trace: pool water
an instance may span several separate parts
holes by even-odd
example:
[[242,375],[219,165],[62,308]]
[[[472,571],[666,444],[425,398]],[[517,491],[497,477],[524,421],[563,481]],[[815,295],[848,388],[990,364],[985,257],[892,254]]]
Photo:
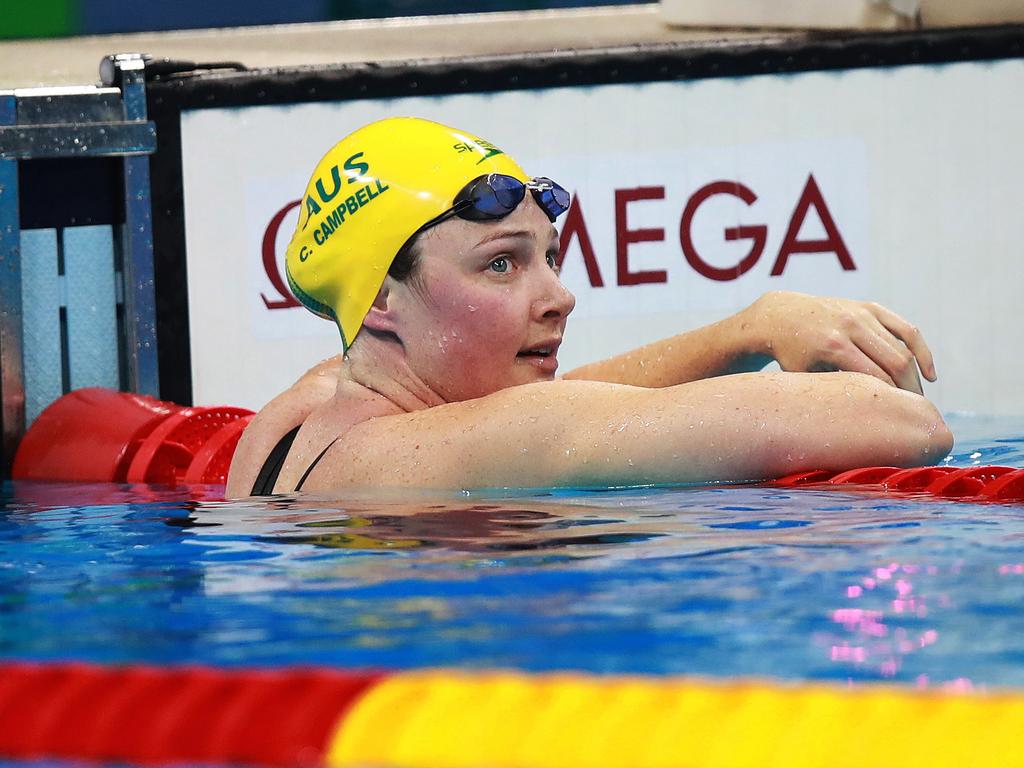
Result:
[[[236,666],[324,665],[351,668],[410,668],[426,666],[721,676],[764,676],[794,680],[893,681],[911,686],[962,689],[1024,686],[1024,506],[948,501],[845,490],[722,487],[341,496],[337,498],[285,497],[269,501],[220,502],[207,493],[132,487],[7,484],[0,499],[0,658]],[[948,463],[1024,466],[1024,421],[953,417],[957,443]]]

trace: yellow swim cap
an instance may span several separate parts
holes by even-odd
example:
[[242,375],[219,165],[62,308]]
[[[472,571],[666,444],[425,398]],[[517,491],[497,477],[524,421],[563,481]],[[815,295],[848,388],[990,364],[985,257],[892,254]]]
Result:
[[298,224],[286,252],[286,274],[294,295],[312,312],[338,323],[345,351],[350,347],[384,280],[397,252],[419,228],[451,207],[455,196],[472,180],[488,173],[501,173],[527,182],[525,172],[499,148],[477,136],[424,119],[404,117],[381,120],[362,127],[333,146],[318,164],[306,188]]

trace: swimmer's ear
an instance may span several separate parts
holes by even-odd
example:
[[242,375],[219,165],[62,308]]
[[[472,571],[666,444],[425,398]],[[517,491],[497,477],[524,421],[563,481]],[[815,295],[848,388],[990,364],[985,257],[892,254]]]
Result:
[[390,286],[391,277],[387,277],[384,281],[363,321],[363,325],[373,330],[390,332],[394,333],[396,329],[396,321]]

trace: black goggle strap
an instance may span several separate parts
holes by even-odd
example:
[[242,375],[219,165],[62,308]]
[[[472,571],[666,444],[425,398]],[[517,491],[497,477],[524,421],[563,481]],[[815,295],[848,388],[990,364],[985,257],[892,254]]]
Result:
[[472,201],[458,202],[450,208],[430,220],[417,229],[415,233],[410,238],[410,240],[417,235],[447,220],[456,216],[461,216],[466,209],[472,206]]

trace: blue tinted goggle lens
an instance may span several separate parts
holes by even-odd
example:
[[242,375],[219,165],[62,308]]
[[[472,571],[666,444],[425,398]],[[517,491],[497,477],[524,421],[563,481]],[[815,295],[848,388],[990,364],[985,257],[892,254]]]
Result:
[[567,210],[570,204],[570,194],[558,184],[545,177],[539,177],[532,182],[538,185],[532,189],[536,200],[552,221]]
[[539,177],[524,183],[518,179],[502,174],[490,174],[473,180],[456,196],[452,212],[464,219],[477,221],[501,218],[511,213],[523,201],[527,188],[552,222],[569,208],[570,195],[564,188],[546,177]]
[[512,212],[525,197],[526,186],[520,181],[512,177],[498,174],[491,174],[474,180],[462,190],[455,200],[456,214],[463,218],[471,220],[483,220],[503,217]]

